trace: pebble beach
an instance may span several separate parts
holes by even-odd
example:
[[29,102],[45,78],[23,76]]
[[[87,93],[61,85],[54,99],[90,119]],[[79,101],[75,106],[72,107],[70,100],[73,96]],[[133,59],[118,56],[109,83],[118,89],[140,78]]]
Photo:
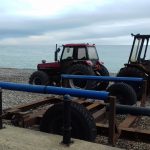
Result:
[[[15,105],[27,103],[38,99],[42,99],[50,95],[39,94],[23,92],[12,91],[8,90],[2,90],[2,95],[3,109],[15,106]],[[21,83],[28,83],[29,77],[35,70],[31,69],[22,69],[4,68],[0,68],[0,81],[10,82]],[[150,150],[150,143],[146,143],[140,142],[141,141],[136,142],[125,140],[119,139],[116,146],[117,147],[124,149],[131,150]],[[141,123],[140,121],[138,126],[148,128],[150,131],[150,117],[142,117]],[[108,138],[98,135],[96,141],[97,143],[106,144],[106,145],[108,144],[107,139]]]
[[[6,90],[2,90],[3,105],[3,109],[7,108],[20,104],[26,103],[39,99],[41,99],[48,96],[48,95],[32,93],[24,92],[14,91]],[[28,84],[29,76],[36,70],[28,69],[18,69],[2,68],[4,69],[0,69],[0,81],[8,82],[23,83]]]

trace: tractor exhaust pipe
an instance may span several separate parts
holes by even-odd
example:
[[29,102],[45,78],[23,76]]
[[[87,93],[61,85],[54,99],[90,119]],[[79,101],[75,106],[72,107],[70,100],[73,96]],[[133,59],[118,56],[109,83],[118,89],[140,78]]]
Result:
[[57,48],[57,44],[56,44],[55,57],[55,61],[59,60],[58,59],[58,54],[60,50],[60,48]]
[[55,61],[57,61],[57,43],[56,45],[55,56]]

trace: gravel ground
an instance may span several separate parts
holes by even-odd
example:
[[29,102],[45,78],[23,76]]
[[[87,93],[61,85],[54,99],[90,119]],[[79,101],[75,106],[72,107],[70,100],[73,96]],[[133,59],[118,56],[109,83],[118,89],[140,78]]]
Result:
[[[24,92],[13,91],[7,90],[3,90],[3,97],[2,95],[3,101],[3,108],[6,108],[14,106],[18,104],[30,102],[38,99],[43,99],[43,98],[48,96],[48,95],[32,93]],[[0,81],[10,82],[21,83],[28,83],[29,76],[34,72],[34,70],[26,69],[10,69],[6,68],[8,69],[0,69]]]
[[[18,104],[25,103],[27,103],[38,99],[42,99],[50,95],[37,94],[24,92],[20,92],[5,90],[3,90],[3,109],[6,108],[14,106]],[[0,68],[0,81],[10,82],[23,83],[28,83],[29,76],[32,75],[30,74],[36,70],[26,69],[18,69]],[[129,150],[150,150],[150,142],[149,144],[141,142],[140,141],[136,142],[125,140],[119,139],[117,142],[116,147]],[[141,129],[149,129],[150,131],[150,117],[142,117],[135,125],[134,123],[134,127],[137,127]],[[98,135],[96,141],[96,143],[99,143],[108,145],[107,138],[107,137],[102,136]],[[149,107],[150,106],[150,102],[146,105]],[[122,118],[124,118],[124,116],[119,117]]]

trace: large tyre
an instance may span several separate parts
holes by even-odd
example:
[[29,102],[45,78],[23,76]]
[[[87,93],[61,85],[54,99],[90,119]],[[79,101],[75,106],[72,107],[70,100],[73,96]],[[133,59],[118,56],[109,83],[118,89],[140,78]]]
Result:
[[[101,76],[109,76],[109,73],[107,69],[104,65],[101,65],[101,69],[98,71],[96,71],[96,75]],[[107,86],[108,88],[109,82],[99,82],[97,85],[96,90],[106,90]]]
[[[75,88],[89,89],[93,89],[96,85],[96,82],[91,80],[92,81],[88,80],[70,79],[64,79],[63,81],[63,85],[64,87]],[[66,74],[81,75],[95,75],[94,71],[93,71],[92,67],[82,64],[75,64],[66,71]]]
[[111,97],[112,96],[116,96],[118,104],[119,103],[125,105],[132,105],[136,103],[137,101],[137,97],[135,92],[133,88],[129,85],[125,83],[117,83],[113,84],[109,87],[108,87],[107,91],[110,92]]
[[[132,67],[124,67],[126,68],[121,68],[118,74],[116,75],[119,77],[135,77],[146,78],[144,72],[143,72],[136,68]],[[132,82],[124,82],[126,83],[133,87],[133,88],[135,91],[137,95],[137,99],[140,100],[141,100],[142,96],[142,85],[138,83]]]
[[[93,117],[89,111],[83,106],[79,104],[72,102],[70,108],[71,106],[71,126],[72,128],[71,133],[71,137],[89,141],[94,141],[96,137],[97,133],[95,122]],[[41,121],[40,128],[40,130],[44,132],[58,134],[62,135],[63,131],[63,103],[58,103],[60,104],[56,104],[49,108],[44,115]]]
[[29,80],[29,84],[40,85],[47,85],[51,82],[49,82],[49,77],[45,72],[41,71],[36,71],[30,76]]

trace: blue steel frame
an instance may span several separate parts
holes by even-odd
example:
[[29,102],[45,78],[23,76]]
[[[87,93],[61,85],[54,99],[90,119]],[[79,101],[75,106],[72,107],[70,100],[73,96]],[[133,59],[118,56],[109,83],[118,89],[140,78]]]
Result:
[[49,94],[66,95],[66,94],[72,96],[76,97],[80,97],[96,99],[104,100],[104,101],[108,99],[109,95],[109,92],[101,91],[84,90],[80,89],[76,89],[66,88],[50,86],[35,85],[23,84],[18,83],[4,82],[0,82],[0,88],[10,90],[20,91],[36,93]]

